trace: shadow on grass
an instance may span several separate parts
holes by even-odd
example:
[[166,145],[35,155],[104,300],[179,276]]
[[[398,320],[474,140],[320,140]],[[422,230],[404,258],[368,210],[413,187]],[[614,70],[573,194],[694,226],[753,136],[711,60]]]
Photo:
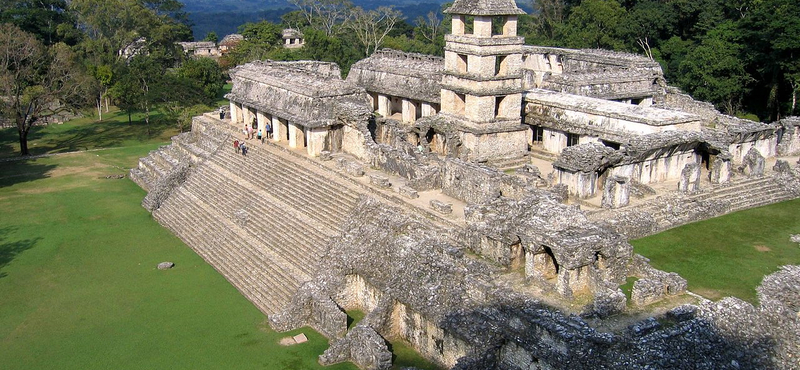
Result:
[[8,236],[17,229],[10,227],[0,228],[0,278],[6,277],[7,273],[1,270],[12,261],[20,253],[33,247],[42,238],[38,237],[33,239],[29,239],[13,241],[8,241]]
[[50,177],[48,173],[56,167],[56,165],[50,164],[41,164],[34,160],[23,160],[0,162],[0,188]]
[[150,134],[147,133],[147,127],[143,122],[135,121],[131,124],[125,122],[109,121],[102,121],[95,124],[76,126],[69,129],[50,138],[43,143],[53,153],[78,151],[91,149],[116,147],[130,141],[145,142],[160,135],[166,131],[175,128],[165,123],[161,115],[155,115],[151,117]]

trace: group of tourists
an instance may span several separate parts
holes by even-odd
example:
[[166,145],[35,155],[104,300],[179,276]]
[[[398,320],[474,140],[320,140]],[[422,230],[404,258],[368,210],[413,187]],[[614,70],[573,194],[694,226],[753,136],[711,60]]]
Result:
[[266,122],[263,128],[259,128],[256,120],[254,118],[251,125],[244,124],[243,133],[248,140],[255,138],[263,143],[265,139],[272,138],[272,134],[273,132],[271,124],[268,122]]
[[[258,128],[257,120],[254,118],[251,125],[245,123],[242,132],[244,135],[246,140],[251,140],[255,138],[263,144],[265,139],[272,138],[273,129],[270,123],[266,122],[263,128]],[[233,145],[237,154],[240,153],[245,157],[248,149],[244,140],[240,142],[238,139],[235,139]]]
[[235,139],[233,144],[235,150],[237,154],[240,153],[244,156],[246,156],[248,148],[247,147],[245,142],[243,141],[241,142],[237,139]]

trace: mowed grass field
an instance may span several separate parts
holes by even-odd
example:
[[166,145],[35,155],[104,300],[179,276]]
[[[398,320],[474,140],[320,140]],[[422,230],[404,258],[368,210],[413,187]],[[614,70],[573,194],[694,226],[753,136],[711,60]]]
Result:
[[713,301],[730,295],[754,303],[758,303],[755,289],[761,282],[764,276],[777,271],[780,266],[800,264],[800,245],[790,241],[790,234],[800,234],[800,199],[738,212],[712,219],[682,226],[653,236],[631,241],[635,252],[651,259],[651,264],[656,268],[671,272],[676,272],[688,280],[688,289]]
[[[93,151],[59,155],[29,160],[0,162],[0,271],[0,369],[357,369],[351,362],[323,367],[316,360],[328,346],[328,340],[309,328],[278,334],[268,327],[267,318],[216,271],[167,230],[159,225],[139,204],[146,193],[127,178],[105,178],[125,174],[145,155],[177,132],[173,126],[153,127],[154,136],[146,136],[141,121],[129,127],[126,116],[111,113],[109,122],[95,123],[84,119],[36,130],[31,147],[36,155],[85,148]],[[16,156],[7,140],[17,134],[13,129],[0,131],[0,157]],[[399,354],[398,363],[434,369],[412,351]],[[279,345],[279,339],[302,332],[310,339],[307,343],[286,347]],[[167,260],[177,264],[172,270],[159,271],[156,265]]]

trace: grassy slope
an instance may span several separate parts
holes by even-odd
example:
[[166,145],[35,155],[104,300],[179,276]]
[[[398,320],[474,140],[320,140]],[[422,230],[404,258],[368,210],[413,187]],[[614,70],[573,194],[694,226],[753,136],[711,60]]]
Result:
[[776,271],[780,265],[800,264],[800,249],[797,244],[790,241],[790,234],[800,234],[799,199],[768,206],[743,211],[713,219],[687,225],[645,238],[632,241],[636,252],[650,258],[653,266],[663,270],[676,272],[688,280],[690,290],[712,299],[717,299],[727,296],[734,296],[757,304],[755,288],[759,285],[764,276]]

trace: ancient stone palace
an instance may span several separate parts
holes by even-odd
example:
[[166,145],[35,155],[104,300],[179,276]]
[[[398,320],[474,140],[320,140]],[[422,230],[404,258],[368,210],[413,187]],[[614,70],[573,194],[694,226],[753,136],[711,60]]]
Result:
[[[257,61],[231,69],[232,88],[227,109],[194,118],[192,130],[142,159],[130,177],[148,192],[142,204],[269,316],[271,326],[279,332],[309,325],[331,339],[331,346],[318,360],[325,365],[349,360],[366,369],[389,369],[392,357],[385,340],[403,340],[436,365],[456,369],[795,369],[800,359],[800,267],[790,265],[765,278],[758,290],[759,306],[732,297],[713,302],[687,291],[687,282],[677,274],[656,269],[634,252],[627,240],[733,211],[800,197],[800,119],[790,118],[768,124],[730,117],[668,85],[658,63],[642,56],[597,50],[576,50],[530,46],[517,33],[517,17],[523,13],[512,0],[457,0],[446,11],[453,19],[443,58],[384,50],[354,64],[345,79],[334,63]],[[366,317],[348,331],[346,310],[365,311]],[[638,278],[628,298],[619,287],[630,277]],[[301,35],[289,32],[287,47],[302,46]],[[246,143],[246,155],[232,143]]]

